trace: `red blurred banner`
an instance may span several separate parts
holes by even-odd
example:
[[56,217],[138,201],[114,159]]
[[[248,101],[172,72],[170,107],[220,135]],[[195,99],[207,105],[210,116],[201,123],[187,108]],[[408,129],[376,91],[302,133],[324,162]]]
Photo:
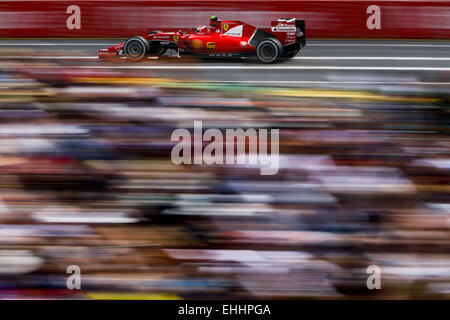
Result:
[[[293,17],[307,20],[307,38],[439,38],[443,39],[450,38],[450,2],[446,1],[308,1],[266,1],[262,0],[230,1],[187,1],[179,0],[157,1],[64,1],[0,1],[0,37],[6,38],[19,37],[127,37],[155,29],[185,28],[207,23],[210,15],[216,15],[225,20],[241,20],[261,27],[270,25],[270,21],[282,17]],[[367,22],[372,14],[366,12],[371,4],[380,8],[380,29],[369,29]]]

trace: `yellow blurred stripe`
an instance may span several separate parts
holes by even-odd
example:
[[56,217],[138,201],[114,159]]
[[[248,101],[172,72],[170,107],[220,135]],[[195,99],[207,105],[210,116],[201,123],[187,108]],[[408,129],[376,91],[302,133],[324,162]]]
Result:
[[423,191],[436,192],[450,193],[450,186],[448,186],[443,184],[441,185],[418,185],[416,186],[419,191]]
[[182,300],[182,298],[177,295],[171,294],[164,294],[142,293],[87,293],[88,298],[95,300]]
[[29,96],[25,96],[15,97],[14,96],[6,98],[0,96],[0,106],[1,108],[1,104],[11,103],[18,102],[29,102],[33,101],[33,98]]
[[357,91],[347,91],[325,90],[281,89],[273,89],[269,90],[262,90],[258,92],[268,95],[286,96],[293,97],[325,98],[343,98],[347,99],[370,100],[379,101],[402,102],[436,102],[440,100],[436,98],[414,97],[390,96],[369,93],[365,92]]
[[37,82],[15,82],[11,81],[13,82],[3,82],[1,83],[2,87],[11,88],[32,87],[41,87],[45,86],[45,84]]
[[[391,96],[378,94],[361,91],[311,89],[279,88],[263,88],[247,86],[245,88],[247,92],[252,92],[269,95],[292,97],[317,98],[334,98],[394,102],[406,102],[429,103],[438,102],[439,98],[415,97]],[[233,86],[213,85],[209,83],[200,81],[185,81],[168,78],[138,78],[134,77],[128,78],[114,77],[110,78],[88,77],[79,77],[75,79],[80,82],[93,83],[116,84],[154,85],[161,85],[165,87],[179,87],[190,88],[216,90],[226,89],[228,90],[233,89]]]
[[78,77],[74,80],[80,82],[92,83],[115,84],[157,84],[176,83],[181,82],[175,79],[165,78],[150,78],[120,77],[110,77],[106,78],[98,77]]
[[1,90],[0,92],[0,96],[47,96],[51,95],[50,93],[41,91],[32,91],[14,90]]

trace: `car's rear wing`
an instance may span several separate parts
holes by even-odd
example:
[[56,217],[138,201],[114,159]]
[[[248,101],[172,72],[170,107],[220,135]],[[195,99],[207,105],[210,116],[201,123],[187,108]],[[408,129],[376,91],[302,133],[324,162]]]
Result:
[[295,18],[281,18],[271,22],[271,31],[277,33],[282,32],[286,32],[287,41],[294,40],[295,38],[295,42],[300,43],[303,48],[306,44],[306,35],[305,20],[299,20]]

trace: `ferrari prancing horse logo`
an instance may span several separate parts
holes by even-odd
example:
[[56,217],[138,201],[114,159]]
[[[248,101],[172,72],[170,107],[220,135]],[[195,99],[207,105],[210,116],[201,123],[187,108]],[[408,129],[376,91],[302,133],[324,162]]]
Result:
[[229,24],[225,24],[224,23],[223,28],[225,32],[228,31],[229,28]]
[[207,42],[207,49],[210,50],[214,50],[215,48],[215,43],[213,42]]
[[177,41],[178,43],[179,37],[178,35],[174,35],[173,38],[173,39],[176,43]]

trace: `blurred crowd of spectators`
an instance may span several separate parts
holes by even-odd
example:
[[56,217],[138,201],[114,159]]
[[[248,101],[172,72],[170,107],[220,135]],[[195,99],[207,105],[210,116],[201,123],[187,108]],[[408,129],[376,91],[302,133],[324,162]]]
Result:
[[[16,67],[5,70],[0,78],[0,298],[123,298],[127,296],[158,299],[213,298],[249,299],[259,298],[448,298],[450,293],[449,224],[450,205],[449,188],[448,92],[421,90],[361,95],[348,89],[342,97],[324,88],[277,88],[236,84],[203,88],[199,80],[159,78],[147,71],[90,71],[59,66],[29,69]],[[250,166],[204,165],[176,166],[170,161],[171,134],[175,128],[192,128],[194,120],[203,120],[203,128],[280,128],[280,172],[273,176],[260,176],[259,169]],[[381,269],[382,290],[368,290],[366,267],[377,264]],[[68,265],[78,265],[81,270],[82,290],[67,290]]]

